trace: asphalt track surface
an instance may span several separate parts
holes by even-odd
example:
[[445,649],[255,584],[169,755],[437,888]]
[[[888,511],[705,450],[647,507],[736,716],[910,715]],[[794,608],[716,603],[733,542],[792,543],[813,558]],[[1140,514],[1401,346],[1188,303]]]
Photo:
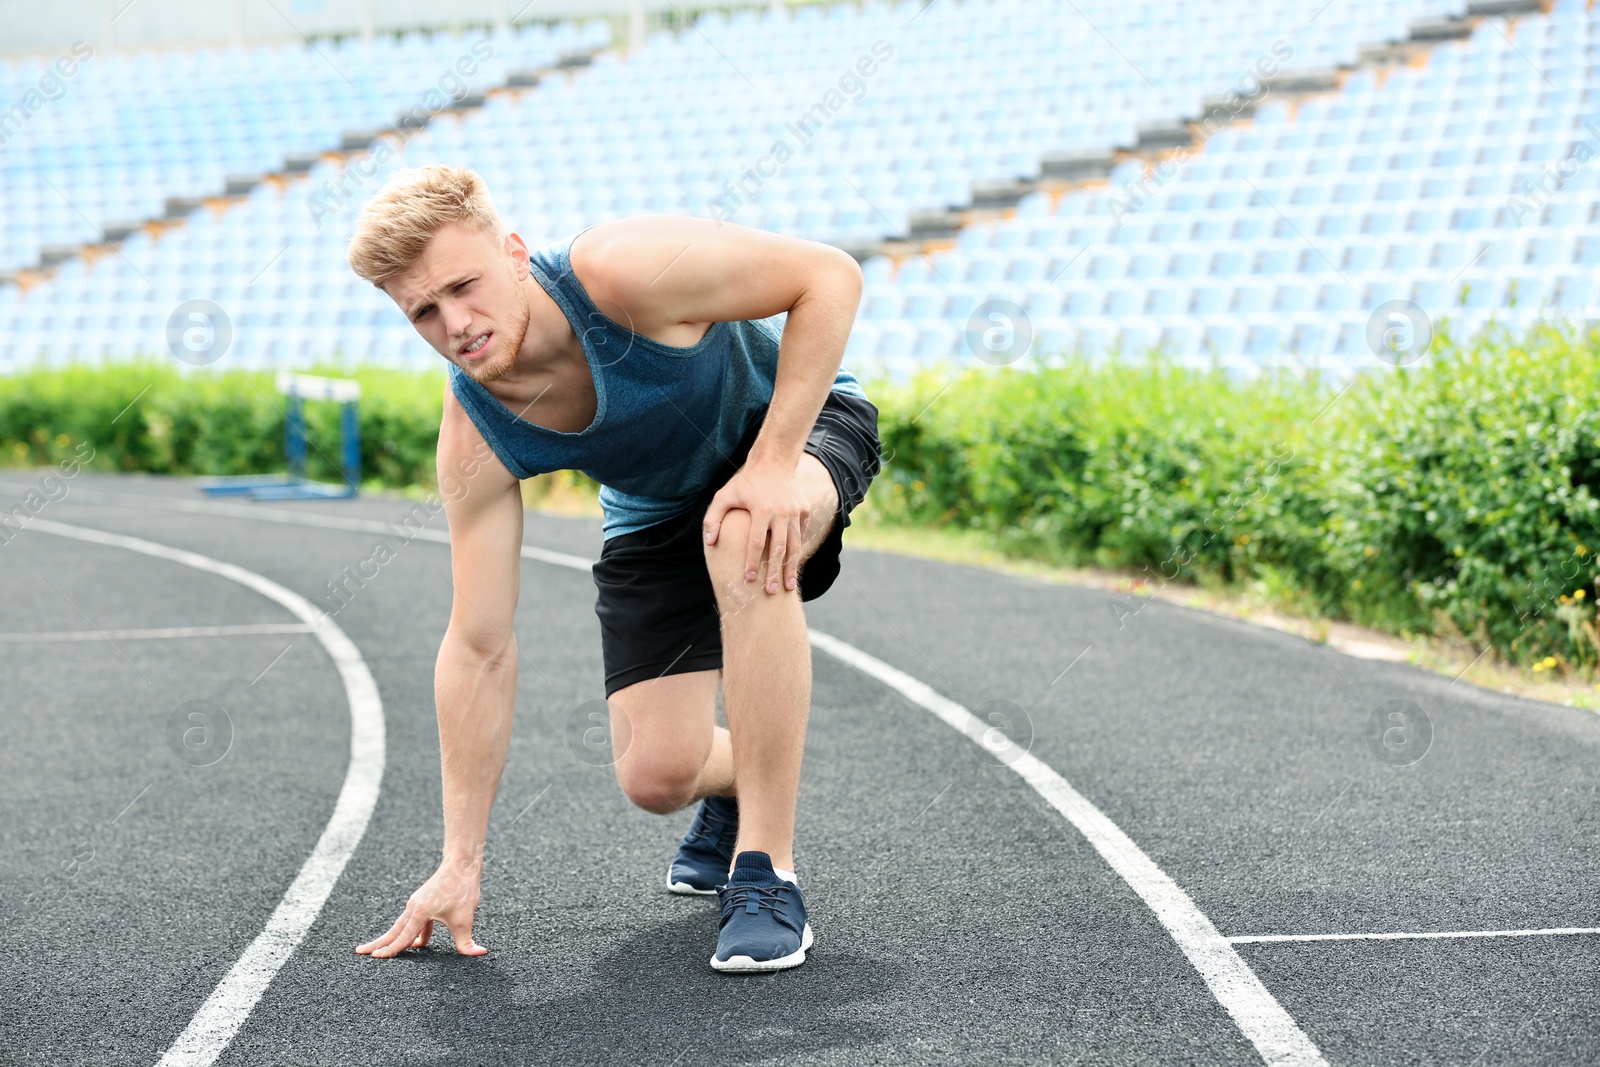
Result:
[[[188,1062],[299,1064],[1171,1063],[1576,1064],[1600,1062],[1598,715],[1516,699],[1179,607],[847,547],[841,580],[806,610],[814,638],[814,698],[800,805],[797,862],[818,939],[802,969],[753,979],[713,973],[715,899],[669,896],[661,876],[689,814],[655,817],[626,804],[586,719],[603,690],[593,584],[580,563],[599,552],[599,522],[528,514],[525,543],[569,557],[524,558],[517,634],[521,655],[516,729],[495,812],[476,936],[489,956],[457,958],[442,928],[430,949],[379,962],[351,950],[384,929],[438,859],[441,821],[432,669],[451,603],[447,546],[373,531],[412,510],[400,499],[219,505],[184,480],[81,474],[0,547],[1,876],[9,948],[0,959],[0,1062],[157,1064],[205,1010],[233,1011],[240,1024]],[[298,900],[308,928],[274,942],[264,931],[359,806],[336,808],[355,780],[353,680],[366,670],[381,701],[381,789],[342,866],[322,864],[326,899]],[[323,609],[360,654],[345,666],[280,602],[230,576],[84,536],[84,529],[125,536],[239,567]],[[20,504],[44,472],[0,472],[0,511]],[[327,584],[364,564],[371,578],[341,602]],[[1331,934],[1453,936],[1260,941],[1239,938]],[[268,941],[277,970],[238,965]],[[242,970],[261,987],[259,999],[233,997]],[[210,733],[184,734],[198,707]]]

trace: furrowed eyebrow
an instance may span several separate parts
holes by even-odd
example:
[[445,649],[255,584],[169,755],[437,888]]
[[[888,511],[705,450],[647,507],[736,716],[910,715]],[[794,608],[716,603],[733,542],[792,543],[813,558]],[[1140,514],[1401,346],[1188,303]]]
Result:
[[453,290],[463,284],[476,279],[479,275],[475,273],[470,273],[440,285],[438,289],[430,291],[418,299],[424,301],[406,312],[408,320],[414,320],[420,313],[433,307],[438,293]]

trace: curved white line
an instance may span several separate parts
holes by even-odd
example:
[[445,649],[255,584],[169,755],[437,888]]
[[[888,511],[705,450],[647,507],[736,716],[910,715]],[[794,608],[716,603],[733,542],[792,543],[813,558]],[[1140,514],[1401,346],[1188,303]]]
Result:
[[258,623],[246,624],[151,628],[113,630],[14,632],[0,633],[0,643],[87,642],[109,639],[142,640],[237,636],[254,636],[312,632],[313,628],[303,623]]
[[[1003,760],[1052,806],[1072,823],[1153,911],[1219,1001],[1267,1063],[1287,1067],[1328,1067],[1321,1053],[1189,896],[1104,814],[1044,762],[1025,752]],[[812,645],[892,688],[980,745],[989,727],[965,707],[937,693],[931,687],[847,643],[813,629],[807,629]],[[393,532],[392,525],[372,521],[195,501],[162,501],[181,510],[364,531]],[[523,546],[522,556],[566,568],[587,570],[593,562],[581,557]],[[426,530],[427,539],[448,543],[447,533]],[[88,495],[133,497],[89,489]]]
[[[1108,863],[1148,905],[1202,977],[1214,995],[1268,1064],[1298,1067],[1327,1067],[1318,1049],[1186,893],[1105,815],[1048,765],[1027,752],[1008,752],[1003,761],[1081,832]],[[937,693],[927,685],[847,643],[812,629],[808,631],[813,646],[878,680],[930,712],[980,746],[989,726],[961,705]]]
[[[205,514],[347,531],[385,534],[406,541],[417,539],[449,545],[448,531],[402,525],[395,523],[248,504],[233,504],[204,500],[187,500],[103,490],[73,488],[66,500],[76,497],[113,503],[123,501],[135,508]],[[523,544],[520,555],[525,558],[587,572],[594,562],[583,557]],[[9,490],[25,488],[0,482],[0,489]],[[38,519],[30,519],[21,529],[28,529]]]
[[356,646],[333,620],[300,595],[255,572],[199,554],[133,537],[34,518],[27,529],[143,553],[230,579],[283,606],[310,627],[337,667],[345,688],[351,719],[351,759],[334,811],[319,840],[260,933],[222,979],[160,1061],[161,1067],[209,1067],[230,1042],[276,975],[307,934],[363,836],[378,797],[385,763],[385,721],[376,683]]

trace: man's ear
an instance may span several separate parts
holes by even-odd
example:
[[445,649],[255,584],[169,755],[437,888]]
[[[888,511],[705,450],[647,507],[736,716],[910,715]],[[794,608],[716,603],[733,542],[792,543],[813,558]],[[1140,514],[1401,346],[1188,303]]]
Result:
[[524,280],[530,276],[529,252],[525,243],[518,233],[508,232],[504,242],[504,252],[512,261],[518,280]]

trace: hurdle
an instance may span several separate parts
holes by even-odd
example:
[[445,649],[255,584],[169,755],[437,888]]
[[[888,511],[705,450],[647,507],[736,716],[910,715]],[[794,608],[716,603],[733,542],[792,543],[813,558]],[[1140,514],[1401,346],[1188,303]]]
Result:
[[[287,397],[285,416],[285,444],[288,470],[286,474],[275,474],[201,479],[200,488],[209,495],[249,496],[261,500],[353,498],[358,494],[360,445],[358,413],[360,387],[357,381],[281,372],[276,377],[276,390]],[[305,424],[304,405],[307,400],[331,400],[341,404],[341,462],[344,484],[335,484],[312,481],[306,477],[308,439]]]

